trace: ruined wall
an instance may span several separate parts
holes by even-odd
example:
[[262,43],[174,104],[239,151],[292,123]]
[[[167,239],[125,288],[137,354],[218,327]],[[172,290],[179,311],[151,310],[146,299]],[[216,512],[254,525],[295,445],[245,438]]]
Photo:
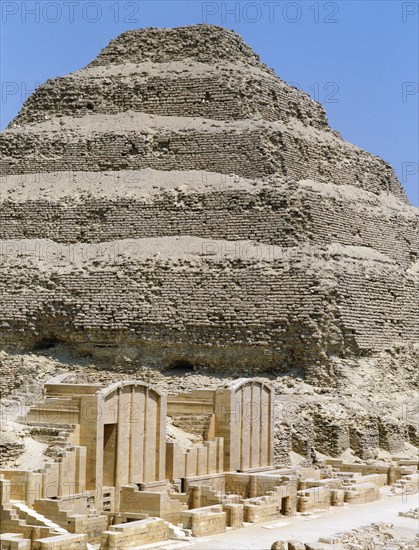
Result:
[[219,63],[216,68],[207,64],[190,61],[186,66],[178,62],[160,64],[146,63],[139,65],[119,65],[116,75],[114,67],[84,69],[71,75],[50,80],[36,90],[10,125],[11,128],[29,123],[44,121],[46,117],[81,116],[99,114],[115,114],[128,111],[134,111],[160,115],[173,116],[201,117],[214,120],[263,119],[270,121],[279,120],[288,123],[295,117],[306,125],[321,129],[329,129],[323,107],[302,92],[287,85],[277,78],[257,68],[252,68],[242,63]]
[[[1,279],[1,306],[3,310],[3,343],[22,343],[34,345],[46,338],[76,344],[136,347],[145,362],[167,362],[186,355],[192,362],[220,369],[246,365],[261,369],[328,364],[327,355],[349,355],[355,352],[382,349],[391,341],[416,338],[418,328],[415,322],[419,300],[412,300],[415,290],[414,279],[395,263],[383,257],[377,265],[359,252],[344,248],[334,257],[319,250],[307,254],[296,248],[287,262],[282,260],[260,261],[258,257],[232,260],[199,257],[204,240],[188,238],[165,238],[126,242],[126,248],[119,251],[108,247],[115,243],[105,243],[90,261],[80,245],[70,248],[71,259],[55,257],[54,243],[40,242],[45,248],[36,253],[36,243],[25,253],[33,256],[30,263],[16,247],[14,259],[11,248],[17,244],[11,240]],[[379,307],[373,307],[377,301],[386,304],[385,320]],[[159,250],[160,259],[153,258],[154,253],[146,251]],[[223,243],[213,240],[216,249]],[[39,261],[39,253],[47,259]]]
[[216,64],[221,60],[235,61],[238,59],[243,61],[250,66],[256,66],[271,72],[260,60],[258,55],[251,48],[236,32],[212,25],[203,24],[174,28],[148,28],[129,31],[123,33],[111,41],[89,65],[91,67],[98,66],[117,65],[128,62],[137,63],[148,61],[162,63],[170,61],[178,61],[193,60],[210,64]]
[[109,530],[102,533],[102,537],[101,546],[104,550],[108,550],[120,548],[130,548],[148,544],[151,544],[167,540],[169,537],[169,527],[167,523],[161,519],[157,518],[148,518],[142,520],[119,524],[111,526]]
[[[61,243],[92,242],[104,242],[113,240],[185,235],[232,241],[249,240],[285,247],[307,242],[317,245],[338,244],[369,247],[383,253],[409,268],[418,257],[419,243],[419,215],[416,209],[385,194],[377,195],[366,192],[357,195],[351,186],[336,186],[306,181],[298,183],[279,179],[271,182],[259,182],[196,171],[169,173],[145,170],[136,172],[124,171],[101,175],[95,173],[61,172],[47,176],[24,175],[7,177],[0,195],[0,239],[49,238]],[[226,257],[236,254],[237,243],[233,243],[217,253]],[[151,189],[150,180],[155,183]]]
[[288,125],[277,122],[245,120],[228,122],[214,121],[190,117],[165,117],[136,113],[121,113],[114,115],[100,115],[77,118],[63,117],[34,125],[9,129],[0,135],[0,152],[2,156],[0,175],[7,175],[68,170],[79,171],[136,170],[147,168],[162,170],[202,170],[237,175],[249,178],[258,178],[276,173],[296,179],[310,179],[342,185],[351,185],[377,193],[384,191],[392,193],[401,198],[405,196],[392,168],[385,162],[331,134],[313,129],[296,120]]

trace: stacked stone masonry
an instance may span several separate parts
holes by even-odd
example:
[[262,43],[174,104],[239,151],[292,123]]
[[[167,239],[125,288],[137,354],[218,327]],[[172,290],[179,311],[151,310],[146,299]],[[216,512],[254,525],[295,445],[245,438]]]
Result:
[[[418,327],[416,323],[418,300],[411,300],[417,291],[414,280],[393,260],[380,258],[381,272],[376,271],[365,251],[346,247],[330,252],[312,248],[305,251],[300,248],[261,250],[267,259],[259,259],[261,248],[247,243],[248,258],[221,259],[216,251],[228,246],[228,242],[179,237],[102,243],[94,247],[60,246],[50,241],[7,241],[1,283],[1,303],[3,311],[4,344],[38,345],[44,338],[82,346],[88,341],[91,345],[126,346],[138,349],[144,361],[167,364],[180,357],[187,357],[194,363],[223,370],[226,355],[231,357],[230,364],[246,364],[262,370],[267,367],[285,369],[290,365],[307,366],[325,361],[328,353],[348,355],[351,349],[368,350],[385,349],[389,342],[417,335]],[[157,259],[153,250],[160,251]]]
[[419,241],[418,213],[416,209],[388,196],[362,192],[354,195],[352,186],[341,186],[335,190],[332,184],[318,184],[308,180],[297,183],[290,181],[260,182],[242,179],[237,182],[233,177],[196,171],[176,172],[181,184],[173,190],[171,174],[147,169],[136,172],[125,171],[102,174],[70,172],[59,172],[54,174],[11,176],[6,178],[1,192],[2,206],[0,213],[0,238],[6,240],[49,238],[57,242],[95,242],[141,238],[186,235],[215,239],[252,241],[282,246],[291,246],[306,242],[316,245],[337,244],[366,246],[379,251],[409,268],[418,259]]
[[419,321],[418,301],[418,213],[409,203],[390,165],[344,140],[329,125],[322,107],[302,92],[280,80],[234,32],[205,24],[177,29],[145,29],[127,32],[112,41],[88,67],[45,83],[28,100],[17,117],[0,136],[2,186],[0,191],[1,259],[0,304],[3,310],[0,344],[25,349],[48,341],[62,342],[86,352],[130,353],[148,365],[164,367],[179,359],[214,370],[251,369],[259,372],[303,368],[314,383],[333,383],[333,358],[356,359],[417,341]]
[[240,62],[220,64],[215,68],[202,63],[190,62],[186,65],[174,62],[161,64],[122,65],[114,67],[84,69],[66,77],[62,77],[48,81],[37,89],[11,124],[11,128],[43,121],[46,117],[79,116],[94,114],[115,114],[128,111],[134,111],[167,116],[190,116],[216,120],[236,120],[250,118],[260,118],[270,121],[280,120],[286,123],[297,117],[305,124],[320,129],[328,129],[326,117],[323,108],[300,91],[287,85],[274,76],[259,69],[251,68]]
[[1,176],[26,173],[53,172],[65,170],[81,171],[134,170],[149,168],[160,170],[200,170],[238,175],[249,178],[260,178],[274,173],[296,179],[307,179],[355,186],[377,193],[385,191],[405,199],[404,193],[391,167],[383,161],[329,133],[311,129],[295,119],[288,125],[278,122],[244,120],[228,122],[188,117],[165,117],[135,113],[124,113],[116,115],[100,115],[77,118],[63,117],[32,125],[10,129],[0,134]]

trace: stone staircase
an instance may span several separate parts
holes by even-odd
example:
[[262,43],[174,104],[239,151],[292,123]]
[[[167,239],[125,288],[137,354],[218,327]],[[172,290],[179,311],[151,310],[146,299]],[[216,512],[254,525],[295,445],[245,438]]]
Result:
[[30,421],[23,420],[20,422],[30,428],[30,435],[33,439],[49,445],[44,454],[55,460],[63,456],[64,452],[70,450],[72,446],[72,435],[75,429],[75,425],[71,424],[52,424]]
[[172,414],[171,417],[173,425],[178,428],[186,432],[194,435],[201,439],[202,441],[206,441],[208,438],[208,433],[210,429],[211,424],[212,414]]
[[405,475],[401,478],[394,484],[391,487],[390,493],[392,496],[399,495],[403,495],[405,496],[411,494],[417,494],[419,487],[419,474]]
[[27,380],[17,388],[12,391],[10,398],[19,401],[22,405],[30,406],[35,404],[42,399],[43,393],[43,383],[37,381],[31,380]]
[[88,542],[99,545],[102,531],[106,530],[108,523],[106,515],[100,515],[96,508],[95,509],[84,494],[73,494],[66,497],[61,496],[59,499],[50,498],[36,499],[33,505],[33,509],[39,514],[49,518],[59,526],[68,532],[74,534],[86,533]]
[[44,514],[52,515],[56,520],[57,525],[63,527],[63,525],[68,525],[76,518],[83,517],[88,514],[88,509],[81,509],[79,514],[72,513],[72,512],[65,509],[64,505],[61,501],[50,499],[40,499],[35,501],[34,506],[36,512],[43,515]]
[[[63,398],[45,398],[41,395],[18,420],[22,424],[28,426],[30,430],[30,436],[39,441],[48,445],[48,448],[45,454],[56,460],[61,457],[64,451],[69,449],[73,443],[72,436],[76,426],[76,416],[78,413],[78,409],[75,403],[71,399]],[[74,419],[74,423],[70,421]]]
[[61,531],[60,527],[41,515],[32,513],[33,511],[24,504],[16,501],[10,501],[1,505],[1,532],[21,533],[27,536],[31,536],[33,528],[39,528],[39,533],[40,537],[46,537],[62,533],[66,530]]
[[39,399],[32,405],[23,420],[36,423],[59,424],[57,425],[77,423],[79,414],[79,410],[78,403],[73,400],[74,399],[63,397],[49,397]]
[[43,397],[43,386],[41,383],[31,380],[26,380],[17,388],[13,389],[9,395],[5,397],[1,396],[0,405],[0,413],[2,422],[15,420],[20,421],[22,417],[26,414],[29,408],[39,402]]
[[11,501],[10,503],[13,509],[14,509],[20,520],[24,520],[28,526],[29,525],[48,527],[50,534],[67,534],[68,532],[66,529],[55,523],[40,513],[21,502],[15,501]]
[[[25,538],[33,539],[33,529],[39,529],[36,535],[40,539],[52,537],[54,540],[61,535],[70,535],[69,531],[50,520],[42,514],[31,508],[19,501],[12,501],[1,506],[1,518],[2,532],[10,531],[12,533],[20,533]],[[94,550],[98,547],[87,542],[86,546],[88,550]],[[14,544],[11,548],[16,548]],[[0,545],[3,549],[3,544]]]
[[30,427],[30,432],[31,436],[44,443],[51,445],[62,445],[68,443],[70,437],[74,431],[76,425],[67,423],[59,424],[52,424],[30,421],[22,421],[21,423]]

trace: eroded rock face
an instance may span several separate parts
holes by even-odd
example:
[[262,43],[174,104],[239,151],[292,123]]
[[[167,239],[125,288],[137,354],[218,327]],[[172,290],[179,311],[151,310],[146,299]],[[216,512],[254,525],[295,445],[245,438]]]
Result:
[[[317,384],[335,384],[338,375],[336,360],[351,361],[396,350],[419,339],[418,247],[418,210],[410,206],[390,165],[347,142],[329,127],[323,108],[305,94],[281,81],[234,32],[206,25],[176,29],[148,29],[130,31],[113,40],[90,65],[70,75],[48,81],[33,94],[0,139],[2,182],[0,220],[1,255],[0,304],[2,311],[1,344],[10,348],[31,348],[60,341],[80,351],[101,354],[127,353],[146,365],[168,366],[180,358],[200,367],[229,372],[242,368],[273,372],[302,367],[308,379]],[[380,436],[392,446],[392,428],[380,426]],[[341,433],[343,447],[350,435]],[[352,433],[354,443],[361,437]]]

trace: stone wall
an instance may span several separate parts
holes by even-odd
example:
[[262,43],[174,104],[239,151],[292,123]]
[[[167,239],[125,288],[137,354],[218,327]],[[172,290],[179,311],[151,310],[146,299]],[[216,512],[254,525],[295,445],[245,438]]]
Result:
[[304,93],[283,83],[280,79],[258,68],[252,68],[239,62],[231,63],[221,63],[216,66],[190,61],[186,66],[177,62],[154,64],[149,62],[138,65],[119,65],[116,73],[114,67],[84,69],[70,75],[50,80],[38,88],[25,104],[21,111],[11,124],[11,128],[30,123],[45,121],[46,117],[79,116],[99,114],[115,114],[128,111],[134,111],[167,116],[191,116],[217,120],[260,118],[271,121],[278,120],[289,122],[294,116],[306,125],[321,129],[328,128],[326,116],[322,106],[311,99]]
[[33,125],[9,129],[0,135],[0,152],[2,156],[0,175],[51,172],[66,170],[80,171],[135,170],[150,168],[161,170],[202,170],[253,178],[264,177],[275,173],[295,179],[310,179],[342,185],[352,185],[374,193],[389,192],[405,200],[405,195],[391,167],[382,160],[346,142],[329,132],[321,132],[296,121],[287,125],[280,122],[244,120],[227,122],[188,117],[166,117],[137,113],[121,113],[114,115],[85,116],[78,118],[63,117]]
[[82,550],[87,549],[87,536],[83,534],[65,534],[57,536],[34,540],[32,544],[32,550]]
[[354,487],[345,488],[345,502],[349,504],[358,504],[376,501],[380,498],[380,493],[379,488],[372,483],[362,483],[352,486]]
[[150,518],[111,526],[109,530],[103,532],[101,546],[104,550],[108,550],[120,548],[130,548],[164,541],[169,538],[169,528],[167,523],[161,519],[157,518]]
[[[226,260],[217,256],[200,256],[204,246],[222,247],[223,242],[189,238],[147,239],[125,242],[125,250],[112,250],[112,242],[97,246],[94,259],[85,259],[90,253],[78,245],[70,249],[70,261],[65,257],[66,251],[47,241],[8,242],[0,286],[3,320],[2,343],[35,346],[46,339],[65,342],[77,346],[123,346],[137,349],[143,362],[167,364],[185,355],[193,364],[221,369],[233,364],[258,369],[326,365],[328,355],[385,349],[392,342],[415,339],[418,328],[416,321],[419,300],[411,300],[416,293],[414,278],[384,256],[371,257],[361,249],[341,247],[340,253],[329,254],[319,249],[293,249],[288,260],[259,261],[260,248],[248,246],[249,259]],[[160,249],[159,258],[151,251]],[[281,255],[283,250],[277,249],[274,253]]]
[[186,504],[170,496],[168,490],[156,491],[149,491],[139,490],[138,486],[133,485],[121,487],[120,508],[124,513],[131,512],[136,512],[140,511],[151,516],[156,516],[176,525],[180,522],[181,514],[187,508]]
[[252,50],[236,32],[212,25],[203,24],[190,26],[174,28],[148,28],[129,31],[123,33],[109,43],[89,66],[103,66],[130,62],[139,63],[146,61],[159,62],[194,60],[211,64],[216,64],[222,60],[236,61],[240,60],[251,66],[258,66],[270,72],[266,65],[260,62],[259,56]]
[[[191,235],[204,238],[232,240],[251,240],[266,244],[291,246],[306,242],[318,245],[335,244],[351,245],[356,244],[375,249],[409,268],[418,257],[419,243],[419,215],[415,209],[384,194],[378,195],[357,190],[351,186],[337,186],[306,181],[298,183],[279,179],[271,182],[259,182],[194,171],[171,173],[145,170],[137,172],[122,171],[108,174],[60,172],[46,177],[31,175],[6,177],[0,192],[0,239],[49,238],[57,242],[99,242],[123,239],[184,235]],[[219,254],[230,255],[235,246],[229,246]],[[126,197],[122,196],[123,187],[127,188]]]
[[181,521],[185,529],[186,528],[191,529],[192,535],[201,537],[215,534],[223,532],[226,530],[226,512],[224,512],[221,505],[214,505],[216,506],[205,507],[181,512]]

